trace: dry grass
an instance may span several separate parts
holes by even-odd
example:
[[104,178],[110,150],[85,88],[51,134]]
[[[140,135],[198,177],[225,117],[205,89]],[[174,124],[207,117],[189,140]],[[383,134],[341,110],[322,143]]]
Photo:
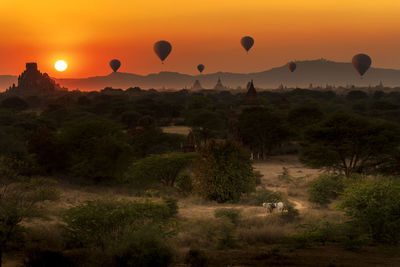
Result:
[[185,126],[169,126],[165,127],[161,127],[162,131],[166,133],[179,134],[184,135],[188,135],[191,129],[189,127]]

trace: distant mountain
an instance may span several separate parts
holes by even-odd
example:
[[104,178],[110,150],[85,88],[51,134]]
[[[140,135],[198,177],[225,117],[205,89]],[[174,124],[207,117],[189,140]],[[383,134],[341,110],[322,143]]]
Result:
[[[190,75],[173,72],[161,72],[156,74],[142,75],[116,72],[106,76],[100,76],[78,79],[57,79],[56,82],[72,90],[76,89],[87,90],[99,90],[107,87],[120,88],[124,89],[137,86],[145,89],[152,88],[174,88],[179,89],[186,88],[190,89],[196,80],[199,80],[201,84],[204,88],[213,88],[220,76],[223,85],[233,88],[241,87],[245,88],[248,81],[253,80],[256,87],[261,88],[276,88],[281,84],[290,87],[308,87],[310,83],[316,86],[325,86],[326,84],[340,86],[338,85],[375,86],[381,82],[386,86],[400,86],[400,70],[377,68],[372,68],[368,71],[363,79],[360,78],[350,63],[341,63],[320,59],[321,60],[298,61],[296,72],[290,73],[286,65],[265,71],[245,74],[222,72],[198,75]],[[10,76],[0,76],[0,84],[1,88],[6,88],[16,80],[16,77]]]

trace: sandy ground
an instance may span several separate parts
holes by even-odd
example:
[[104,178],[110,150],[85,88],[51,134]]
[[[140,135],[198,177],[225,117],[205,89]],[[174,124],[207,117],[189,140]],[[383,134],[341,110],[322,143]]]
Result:
[[167,127],[161,127],[162,131],[166,133],[179,134],[184,135],[188,135],[191,128],[184,126],[169,126]]

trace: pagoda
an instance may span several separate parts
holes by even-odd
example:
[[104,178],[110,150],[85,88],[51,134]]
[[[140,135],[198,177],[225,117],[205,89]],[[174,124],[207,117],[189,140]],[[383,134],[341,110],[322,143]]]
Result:
[[18,78],[18,84],[16,87],[15,84],[7,90],[8,93],[23,94],[29,94],[48,93],[58,91],[66,91],[66,88],[62,88],[52,79],[51,79],[47,73],[42,73],[38,70],[37,63],[26,63],[26,69]]

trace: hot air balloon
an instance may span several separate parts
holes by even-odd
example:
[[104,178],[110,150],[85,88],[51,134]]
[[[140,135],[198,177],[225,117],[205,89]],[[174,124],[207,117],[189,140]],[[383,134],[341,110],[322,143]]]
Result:
[[371,65],[372,61],[370,57],[368,55],[364,54],[358,54],[353,57],[352,62],[353,66],[360,75],[361,76],[362,76],[367,72]]
[[201,73],[202,73],[205,67],[203,64],[199,64],[197,67],[198,71]]
[[297,66],[295,62],[290,62],[288,65],[289,70],[292,72],[294,72],[295,71]]
[[118,72],[117,71],[120,67],[121,66],[121,62],[117,59],[112,59],[114,60],[111,60],[109,64],[111,68],[114,72]]
[[251,49],[254,44],[254,40],[253,38],[249,36],[246,36],[241,39],[241,44],[243,47],[247,52]]
[[159,41],[155,43],[153,48],[156,55],[160,58],[163,63],[166,58],[167,58],[170,53],[172,49],[172,47],[170,43],[166,41]]

